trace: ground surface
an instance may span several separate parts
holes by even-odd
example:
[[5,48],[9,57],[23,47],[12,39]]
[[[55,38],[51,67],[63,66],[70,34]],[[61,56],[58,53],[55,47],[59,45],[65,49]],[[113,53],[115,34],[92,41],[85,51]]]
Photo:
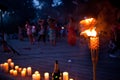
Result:
[[[69,77],[74,79],[75,80],[92,80],[93,75],[92,74],[92,64],[90,54],[88,47],[86,43],[80,44],[79,41],[78,41],[76,46],[72,46],[68,45],[66,39],[62,39],[58,41],[56,46],[51,46],[48,41],[46,45],[45,46],[42,42],[38,45],[36,42],[34,45],[30,45],[28,41],[29,40],[21,41],[17,40],[13,39],[15,40],[9,40],[8,43],[16,50],[20,53],[20,56],[12,53],[4,53],[0,46],[0,63],[2,63],[6,62],[7,59],[10,58],[14,61],[15,65],[18,65],[23,68],[26,67],[31,66],[33,70],[33,72],[37,70],[40,72],[42,79],[43,80],[43,76],[45,72],[49,72],[51,77],[51,75],[53,71],[55,59],[59,61],[59,67],[61,72],[67,71],[68,73],[69,71]],[[119,57],[115,58],[111,58],[108,54],[104,48],[101,48],[99,52],[99,60],[97,66],[97,80],[120,80],[120,59]],[[9,73],[5,73],[1,71],[0,72],[0,80],[32,80],[32,78],[27,76],[28,77],[21,77],[20,74],[16,77],[9,75]]]

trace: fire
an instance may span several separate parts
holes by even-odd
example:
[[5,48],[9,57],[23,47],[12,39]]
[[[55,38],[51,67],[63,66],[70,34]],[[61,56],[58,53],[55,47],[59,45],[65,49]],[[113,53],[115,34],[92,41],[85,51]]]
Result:
[[87,34],[87,36],[96,36],[97,35],[97,31],[96,33],[95,28],[91,29],[93,30],[89,29],[82,32],[81,31],[81,36],[83,34]]
[[96,20],[93,18],[87,18],[89,19],[82,20],[80,21],[80,25],[81,23],[84,27],[89,28],[93,27],[96,23]]
[[83,25],[84,30],[83,28],[84,32],[83,30],[80,35],[85,34],[87,34],[87,36],[96,36],[97,34],[96,30],[95,32],[95,27],[94,27],[96,23],[96,19],[92,18],[87,18],[89,19],[81,20],[80,23],[82,25]]

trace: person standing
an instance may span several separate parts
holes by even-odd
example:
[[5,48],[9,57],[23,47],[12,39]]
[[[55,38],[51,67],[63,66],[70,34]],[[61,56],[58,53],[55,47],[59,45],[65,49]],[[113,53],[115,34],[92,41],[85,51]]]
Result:
[[30,44],[34,44],[34,41],[32,33],[32,28],[29,22],[27,21],[25,25],[25,30],[26,28],[27,33],[30,43]]
[[71,17],[70,16],[69,22],[67,26],[68,36],[67,41],[68,39],[68,44],[72,46],[75,46],[76,44],[76,37],[75,26],[75,22],[73,18]]
[[44,24],[44,20],[40,19],[38,22],[38,41],[39,43],[42,38],[43,41],[45,45],[46,43],[46,34],[45,33],[46,29]]
[[120,24],[119,23],[117,24],[112,26],[111,33],[111,39],[109,43],[109,46],[110,50],[109,48],[110,55],[108,56],[113,57],[117,57],[116,54],[116,53],[120,48],[120,36],[119,38],[120,32]]
[[56,24],[56,20],[54,18],[50,18],[48,19],[49,29],[49,37],[50,43],[54,46],[56,46],[56,26],[55,28]]

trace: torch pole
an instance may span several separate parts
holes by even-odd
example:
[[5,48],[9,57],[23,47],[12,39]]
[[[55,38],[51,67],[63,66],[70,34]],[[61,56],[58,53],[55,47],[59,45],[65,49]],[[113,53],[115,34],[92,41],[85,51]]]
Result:
[[97,37],[90,37],[90,44],[91,56],[93,67],[93,80],[96,80],[96,68],[98,60],[98,52],[99,42],[99,38]]

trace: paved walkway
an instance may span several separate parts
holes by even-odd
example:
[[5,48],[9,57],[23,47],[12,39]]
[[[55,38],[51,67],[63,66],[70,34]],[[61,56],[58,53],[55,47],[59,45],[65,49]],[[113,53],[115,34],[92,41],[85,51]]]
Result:
[[[53,73],[54,64],[55,60],[58,60],[59,62],[60,71],[62,72],[66,71],[69,72],[69,77],[74,79],[75,80],[92,80],[92,64],[90,55],[89,50],[86,44],[80,44],[78,40],[78,42],[76,46],[71,46],[67,44],[66,40],[60,40],[58,41],[56,46],[51,46],[47,41],[47,43],[45,46],[43,43],[37,44],[31,46],[28,41],[29,40],[24,41],[14,40],[10,40],[9,43],[11,46],[21,54],[20,56],[12,53],[3,53],[1,49],[0,52],[0,63],[4,63],[8,58],[10,58],[14,61],[15,65],[18,65],[23,68],[26,67],[31,66],[33,70],[33,72],[37,70],[40,72],[42,79],[43,80],[43,76],[45,72],[49,72],[51,77],[52,71]],[[106,52],[106,51],[103,47],[99,53],[99,59],[97,67],[97,80],[120,80],[120,58],[110,58]],[[2,72],[1,74],[0,72],[0,80],[31,80],[31,77],[21,77],[20,74],[16,77],[12,76],[7,73]],[[1,77],[2,76],[4,77]]]

